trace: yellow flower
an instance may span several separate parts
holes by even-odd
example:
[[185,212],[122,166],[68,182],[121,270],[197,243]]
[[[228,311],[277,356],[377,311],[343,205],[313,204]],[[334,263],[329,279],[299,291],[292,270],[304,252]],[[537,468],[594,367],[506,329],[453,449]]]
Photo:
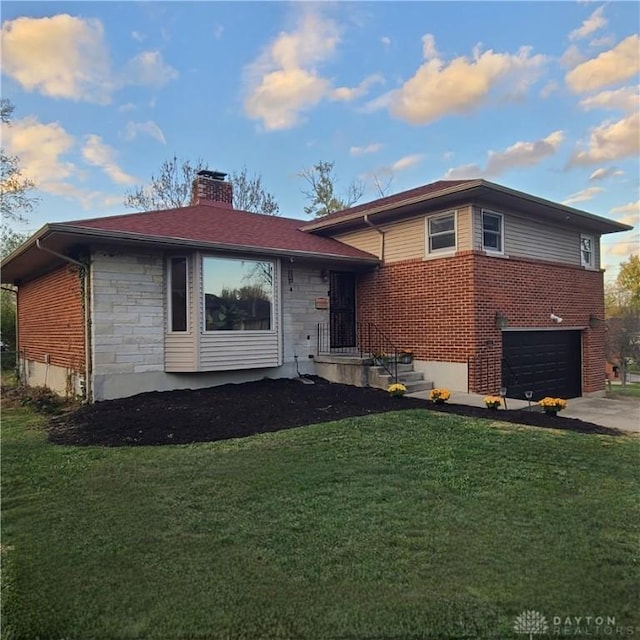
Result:
[[485,403],[488,408],[496,408],[501,406],[503,402],[501,397],[497,396],[488,396],[483,399]]
[[546,397],[541,400],[537,403],[544,409],[550,409],[558,411],[562,410],[566,408],[567,404],[566,400],[560,398]]
[[430,400],[434,402],[441,401],[446,401],[450,399],[451,395],[447,389],[443,388],[433,388],[430,393]]
[[390,395],[395,396],[403,396],[407,389],[403,384],[399,383],[395,383],[390,385],[387,390]]

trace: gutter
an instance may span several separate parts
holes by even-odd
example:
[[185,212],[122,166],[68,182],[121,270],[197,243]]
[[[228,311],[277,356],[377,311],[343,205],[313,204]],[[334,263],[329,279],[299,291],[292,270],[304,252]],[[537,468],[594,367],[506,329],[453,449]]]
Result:
[[385,248],[385,238],[386,234],[381,228],[377,226],[372,222],[370,221],[368,212],[363,217],[364,222],[371,228],[375,230],[380,236],[381,246],[379,259],[384,262]]
[[68,256],[62,254],[42,245],[40,238],[36,238],[35,246],[39,249],[69,263],[73,264],[79,267],[82,280],[81,287],[82,285],[83,300],[82,302],[83,308],[84,340],[85,346],[85,375],[83,397],[84,402],[90,402],[92,391],[91,379],[92,373],[91,350],[91,327],[90,304],[90,293],[89,264],[85,264]]

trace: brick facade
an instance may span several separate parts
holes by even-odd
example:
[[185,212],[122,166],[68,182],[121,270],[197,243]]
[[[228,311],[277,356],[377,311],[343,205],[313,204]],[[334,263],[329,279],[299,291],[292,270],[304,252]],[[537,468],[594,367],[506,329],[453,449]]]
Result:
[[549,319],[552,311],[563,318],[562,329],[588,327],[582,331],[582,392],[587,393],[604,390],[604,327],[588,328],[590,315],[602,318],[604,314],[603,273],[566,265],[514,258],[491,257],[481,252],[470,251],[435,260],[417,259],[383,265],[380,270],[362,275],[358,284],[358,319],[363,322],[374,322],[399,347],[413,349],[416,360],[469,363],[469,389],[482,393],[496,392],[501,384],[502,337],[494,319],[498,311],[507,316],[509,328],[559,328]]
[[18,292],[18,348],[25,359],[45,364],[48,356],[50,365],[62,367],[80,373],[84,371],[85,361],[84,317],[81,279],[76,266],[66,265],[43,276],[20,285]]

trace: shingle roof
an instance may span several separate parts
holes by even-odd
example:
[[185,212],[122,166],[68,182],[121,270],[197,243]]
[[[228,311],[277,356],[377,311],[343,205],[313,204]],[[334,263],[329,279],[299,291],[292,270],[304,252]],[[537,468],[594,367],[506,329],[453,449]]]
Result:
[[317,236],[300,230],[306,221],[296,219],[252,213],[236,210],[208,202],[176,209],[145,212],[60,223],[57,228],[71,227],[75,229],[82,228],[141,235],[158,239],[177,239],[257,249],[302,252],[331,256],[368,259],[376,259],[373,255],[329,238]]
[[440,180],[435,182],[366,203],[354,206],[348,209],[332,213],[322,217],[321,219],[308,222],[303,225],[302,229],[312,228],[315,222],[338,221],[343,217],[354,217],[358,214],[365,212],[373,207],[390,207],[394,204],[410,199],[431,194],[469,182],[477,182],[473,180]]

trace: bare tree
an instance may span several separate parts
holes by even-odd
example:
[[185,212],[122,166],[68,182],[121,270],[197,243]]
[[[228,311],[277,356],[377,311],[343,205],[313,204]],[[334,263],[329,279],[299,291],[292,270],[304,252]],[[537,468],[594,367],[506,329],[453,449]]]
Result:
[[374,172],[372,175],[373,184],[375,189],[380,198],[388,196],[391,189],[391,183],[393,182],[394,174],[385,172],[387,176],[382,177],[378,174]]
[[[157,175],[152,175],[148,185],[140,185],[125,195],[124,203],[126,207],[142,211],[160,210],[184,207],[190,203],[192,184],[198,172],[208,168],[200,157],[193,162],[186,160],[180,160],[175,156],[171,159],[163,162]],[[279,215],[279,206],[273,195],[267,192],[262,185],[262,179],[259,175],[248,176],[246,166],[241,171],[230,174],[230,181],[233,187],[233,200],[235,208],[256,213]]]
[[361,198],[365,191],[365,185],[359,181],[353,181],[348,185],[346,193],[341,197],[336,195],[335,190],[337,180],[333,172],[334,162],[326,162],[320,161],[311,168],[303,169],[299,174],[309,185],[310,189],[302,192],[312,203],[304,208],[305,214],[321,217],[333,212],[349,208]]
[[234,207],[240,210],[271,215],[279,215],[279,205],[272,194],[269,193],[263,188],[261,176],[254,174],[248,177],[248,172],[245,165],[240,172],[232,172],[230,175],[230,180],[233,186],[233,197]]
[[[40,199],[29,194],[29,192],[36,187],[33,181],[24,177],[19,165],[19,157],[8,155],[3,146],[0,150],[0,205],[2,230],[5,234],[10,222],[27,222],[26,214],[30,212]],[[2,124],[11,126],[11,120],[14,109],[14,105],[7,99],[0,99],[0,116]]]

